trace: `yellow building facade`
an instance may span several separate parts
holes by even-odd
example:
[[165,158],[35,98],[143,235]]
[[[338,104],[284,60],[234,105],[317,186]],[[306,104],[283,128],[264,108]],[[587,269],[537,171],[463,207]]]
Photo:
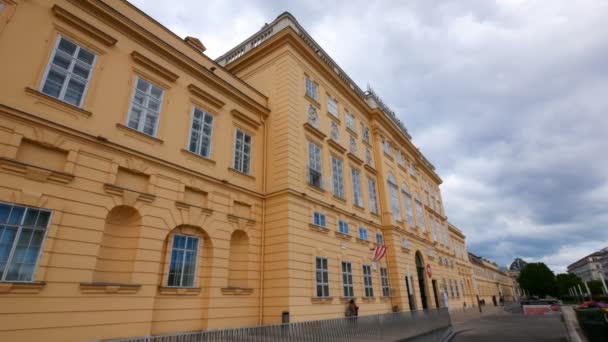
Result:
[[514,301],[516,297],[515,287],[512,279],[507,272],[499,269],[499,267],[487,260],[469,253],[469,257],[472,267],[472,277],[475,294],[479,301],[484,301],[486,305],[496,305],[500,304],[501,298],[505,301]]
[[205,46],[195,37],[180,38],[125,1],[75,0],[0,0],[0,283],[0,341],[81,341],[342,317],[348,300],[355,299],[361,315],[444,307],[444,292],[452,308],[464,303],[472,291],[463,233],[448,225],[439,188],[442,179],[413,143],[405,127],[373,91],[362,91],[287,12],[214,62],[205,55]]

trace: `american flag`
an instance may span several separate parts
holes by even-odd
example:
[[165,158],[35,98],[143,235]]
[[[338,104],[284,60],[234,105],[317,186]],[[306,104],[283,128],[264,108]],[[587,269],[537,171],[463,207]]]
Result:
[[385,256],[386,252],[386,246],[382,245],[380,245],[375,247],[372,260],[374,262],[376,262],[380,260]]

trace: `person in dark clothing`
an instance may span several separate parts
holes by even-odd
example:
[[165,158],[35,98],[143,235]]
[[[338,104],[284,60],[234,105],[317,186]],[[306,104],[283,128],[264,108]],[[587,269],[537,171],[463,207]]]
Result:
[[356,306],[355,302],[352,298],[349,302],[349,303],[345,312],[345,316],[348,317],[357,317],[358,315],[358,306]]

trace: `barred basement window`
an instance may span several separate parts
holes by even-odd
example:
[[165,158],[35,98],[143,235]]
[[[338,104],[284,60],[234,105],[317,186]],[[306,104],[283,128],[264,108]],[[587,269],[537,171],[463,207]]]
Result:
[[350,298],[354,297],[354,293],[353,280],[351,264],[350,262],[342,262],[341,265],[342,270],[343,292],[343,297]]
[[373,297],[373,287],[371,271],[371,266],[369,265],[363,265],[363,273],[364,287],[365,297]]
[[51,212],[47,210],[39,209],[4,203],[0,203],[0,281],[6,281],[29,282],[33,280],[34,272],[40,256],[42,246],[50,220]]
[[168,282],[168,287],[194,287],[197,261],[198,244],[199,240],[197,237],[175,234],[173,237],[173,244],[171,254],[171,258],[169,271]]
[[385,297],[389,297],[390,295],[390,290],[388,277],[388,273],[386,268],[380,268],[381,285],[382,291],[382,296]]
[[209,159],[213,124],[213,116],[197,108],[194,108],[193,113],[189,147],[189,151]]
[[328,265],[327,258],[321,257],[316,257],[316,297],[329,297],[329,290],[328,269]]
[[81,107],[92,73],[93,68],[96,60],[96,55],[63,37],[59,36],[48,64],[41,86],[41,92],[55,98],[78,107]]

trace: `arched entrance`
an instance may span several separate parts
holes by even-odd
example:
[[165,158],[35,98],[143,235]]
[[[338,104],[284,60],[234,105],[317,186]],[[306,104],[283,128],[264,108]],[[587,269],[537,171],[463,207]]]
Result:
[[419,289],[421,298],[422,306],[423,309],[428,309],[426,289],[425,276],[425,269],[420,252],[416,252],[416,266],[418,278]]

